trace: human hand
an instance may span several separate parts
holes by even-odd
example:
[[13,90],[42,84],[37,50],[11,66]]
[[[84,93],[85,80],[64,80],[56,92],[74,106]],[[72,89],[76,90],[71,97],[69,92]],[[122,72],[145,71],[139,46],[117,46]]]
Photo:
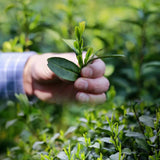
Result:
[[56,76],[48,67],[47,64],[47,59],[51,57],[62,57],[74,62],[74,63],[78,63],[77,62],[75,55],[71,53],[59,54],[55,54],[57,53],[52,54],[48,53],[49,54],[36,55],[32,56],[28,61],[25,67],[24,72],[24,89],[27,95],[34,95],[38,98],[44,101],[59,103],[70,101],[74,101],[76,100],[82,102],[101,103],[105,101],[106,99],[105,92],[108,90],[109,86],[109,81],[103,76],[105,71],[105,66],[104,62],[99,59],[94,61],[93,63],[88,65],[84,68],[82,69],[81,73],[81,77],[77,79],[74,83],[72,82],[65,81]]

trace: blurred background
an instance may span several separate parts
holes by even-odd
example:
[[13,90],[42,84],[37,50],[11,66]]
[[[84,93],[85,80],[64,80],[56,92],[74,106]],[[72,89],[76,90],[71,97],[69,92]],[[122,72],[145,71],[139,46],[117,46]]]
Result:
[[[112,110],[114,108],[132,101],[139,100],[146,104],[159,104],[160,100],[160,0],[154,0],[98,0],[31,0],[0,0],[0,52],[18,52],[31,51],[35,51],[40,54],[51,52],[57,52],[59,53],[71,51],[63,42],[61,38],[74,38],[74,28],[80,21],[86,21],[86,28],[84,36],[85,42],[85,46],[89,46],[93,47],[95,51],[104,48],[104,54],[125,54],[125,58],[110,59],[104,60],[106,64],[106,71],[105,75],[110,81],[111,86],[109,92],[107,93],[108,101],[101,105],[96,106],[96,109]],[[34,129],[38,126],[40,131],[47,124],[50,131],[55,130],[59,130],[63,127],[66,128],[75,122],[76,118],[83,115],[85,110],[94,106],[74,104],[66,105],[50,105],[39,101],[31,108],[24,96],[18,96],[19,102],[14,102],[10,101],[0,103],[0,151],[3,155],[9,146],[13,146],[17,140],[27,124],[31,121]],[[40,115],[43,120],[39,121]],[[13,125],[15,128],[9,127]]]

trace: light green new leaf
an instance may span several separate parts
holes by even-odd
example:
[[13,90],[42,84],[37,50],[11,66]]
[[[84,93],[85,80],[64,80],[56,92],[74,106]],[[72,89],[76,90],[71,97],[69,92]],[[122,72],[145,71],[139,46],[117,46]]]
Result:
[[75,29],[75,35],[78,40],[82,39],[81,38],[81,34],[78,26],[76,26]]
[[84,62],[85,62],[86,65],[93,52],[93,48],[89,48],[87,51]]
[[80,70],[78,66],[72,62],[67,60],[67,59],[56,57],[52,57],[54,58],[49,58],[48,61],[48,67],[59,77],[66,80],[71,81],[75,81],[79,76]]
[[83,21],[79,23],[80,34],[82,35],[85,29],[85,21]]

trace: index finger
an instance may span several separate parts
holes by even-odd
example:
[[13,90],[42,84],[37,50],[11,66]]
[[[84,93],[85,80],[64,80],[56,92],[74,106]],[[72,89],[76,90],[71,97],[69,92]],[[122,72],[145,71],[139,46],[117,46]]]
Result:
[[105,64],[101,59],[98,59],[94,60],[90,65],[89,63],[86,67],[82,68],[81,72],[81,76],[83,77],[90,78],[97,78],[103,76],[105,72]]

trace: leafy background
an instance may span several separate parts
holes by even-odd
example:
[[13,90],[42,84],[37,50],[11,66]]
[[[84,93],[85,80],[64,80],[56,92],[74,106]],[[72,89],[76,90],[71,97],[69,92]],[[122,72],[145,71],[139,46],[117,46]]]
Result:
[[48,52],[59,52],[57,53],[72,51],[63,43],[62,38],[74,38],[74,27],[81,21],[86,21],[86,29],[84,37],[85,41],[85,46],[91,46],[96,50],[104,48],[106,54],[123,54],[127,57],[124,59],[109,59],[105,60],[106,66],[106,71],[105,76],[110,80],[111,86],[107,95],[108,101],[101,105],[71,104],[60,105],[54,104],[49,104],[39,101],[33,104],[29,103],[25,96],[17,95],[18,102],[9,101],[0,103],[0,159],[10,160],[47,159],[94,159],[98,160],[105,159],[152,159],[159,159],[160,155],[160,112],[159,108],[160,98],[160,3],[158,0],[120,0],[122,1],[115,0],[111,1],[107,0],[81,0],[77,1],[69,0],[48,0],[47,2],[42,0],[10,0],[6,1],[0,0],[0,50],[3,52],[20,52],[32,50],[40,54]]

